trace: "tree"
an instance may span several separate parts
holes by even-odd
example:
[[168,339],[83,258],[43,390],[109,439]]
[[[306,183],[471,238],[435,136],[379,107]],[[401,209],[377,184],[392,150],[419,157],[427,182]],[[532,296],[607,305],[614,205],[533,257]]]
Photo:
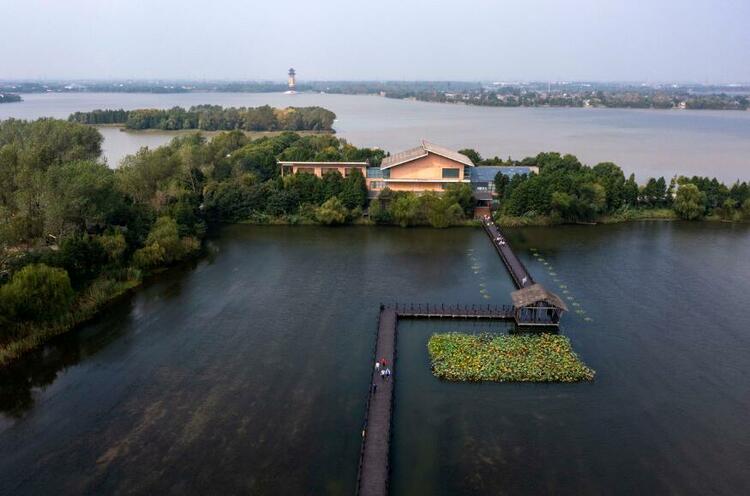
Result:
[[85,233],[90,227],[105,225],[109,215],[118,208],[121,197],[116,190],[114,172],[102,163],[87,161],[79,161],[64,164],[49,171],[45,197],[45,225],[47,233],[53,233],[58,237],[71,233],[78,235]]
[[631,174],[628,179],[623,186],[623,200],[625,204],[635,207],[638,203],[639,189],[638,185],[636,182],[634,174]]
[[70,277],[73,287],[78,289],[97,276],[110,257],[98,238],[86,236],[66,238],[61,244],[59,251],[50,257],[50,262],[57,266],[65,268]]
[[683,219],[690,220],[694,220],[699,218],[704,215],[705,211],[706,196],[692,183],[682,184],[677,191],[673,204],[673,208],[678,215]]
[[597,182],[605,188],[606,204],[608,210],[615,210],[621,207],[624,201],[625,187],[625,178],[623,173],[619,166],[611,162],[604,162],[596,165],[592,168],[592,172],[597,176]]
[[460,204],[454,200],[451,196],[446,194],[440,195],[428,191],[418,198],[424,206],[426,213],[426,221],[433,227],[440,228],[444,228],[454,224],[461,220],[464,214],[464,211]]
[[11,281],[0,289],[0,298],[5,306],[17,320],[45,321],[59,319],[69,311],[74,295],[68,274],[64,269],[50,267],[44,264],[32,264],[23,268],[14,275]]
[[510,179],[507,175],[502,172],[498,172],[495,176],[494,181],[495,193],[500,197],[504,197],[504,195],[506,188],[510,183]]
[[323,197],[327,200],[333,197],[338,197],[342,191],[344,183],[344,179],[338,170],[332,170],[324,173],[322,177],[322,183]]
[[462,149],[457,152],[466,156],[476,165],[483,163],[483,159],[481,156],[476,150],[472,149]]
[[327,225],[333,225],[342,224],[346,222],[348,211],[341,201],[335,195],[327,200],[319,207],[315,210],[315,216],[317,221]]
[[749,198],[743,202],[742,203],[742,215],[746,218],[744,219],[750,220],[750,198]]
[[394,222],[403,227],[414,225],[421,223],[421,203],[416,195],[410,192],[406,192],[395,195],[388,208],[389,213]]
[[359,170],[360,169],[353,169],[347,176],[344,181],[340,195],[340,197],[346,208],[353,209],[358,207],[363,208],[367,205],[367,190],[365,178]]
[[145,246],[134,253],[134,262],[139,268],[146,269],[152,268],[177,261],[200,248],[195,239],[190,237],[180,238],[177,222],[168,216],[162,216],[157,219],[146,240]]

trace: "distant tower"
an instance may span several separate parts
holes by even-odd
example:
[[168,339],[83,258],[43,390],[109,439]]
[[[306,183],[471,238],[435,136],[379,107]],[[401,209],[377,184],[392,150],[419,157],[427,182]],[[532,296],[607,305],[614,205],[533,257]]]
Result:
[[288,72],[288,84],[289,92],[294,92],[296,87],[296,80],[295,78],[296,74],[294,68],[290,68]]

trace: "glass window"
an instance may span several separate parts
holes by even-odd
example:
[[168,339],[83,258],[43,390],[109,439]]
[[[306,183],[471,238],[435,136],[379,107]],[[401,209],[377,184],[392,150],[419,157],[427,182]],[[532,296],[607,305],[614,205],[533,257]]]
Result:
[[460,169],[454,168],[443,168],[442,171],[442,177],[445,178],[459,178],[459,175]]

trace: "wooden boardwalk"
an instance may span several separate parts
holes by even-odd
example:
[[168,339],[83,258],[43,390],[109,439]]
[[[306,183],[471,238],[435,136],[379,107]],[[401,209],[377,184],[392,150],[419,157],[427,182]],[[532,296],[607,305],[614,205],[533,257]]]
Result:
[[[397,326],[399,318],[437,318],[505,320],[514,319],[514,310],[512,306],[502,305],[393,304],[380,306],[375,354],[370,362],[371,372],[368,397],[363,427],[357,483],[357,494],[361,496],[386,496],[388,492],[390,469],[390,450],[392,419],[395,383],[397,377],[396,368],[396,357]],[[375,369],[375,361],[384,358],[392,372],[391,378],[385,380],[380,377],[379,371]],[[373,392],[373,385],[377,385],[376,392]]]
[[[393,408],[395,373],[397,315],[395,310],[381,305],[376,342],[375,357],[370,361],[371,375],[365,419],[362,433],[363,437],[360,458],[357,485],[357,494],[364,496],[384,496],[388,494],[389,474],[389,457],[391,434],[391,421]],[[375,366],[375,361],[383,358],[387,361],[387,366],[394,372],[389,379],[383,380]],[[373,392],[373,385],[377,385],[376,392]]]
[[534,281],[531,275],[521,261],[515,254],[506,238],[498,226],[491,220],[483,219],[482,224],[485,231],[490,238],[493,245],[503,261],[516,287],[519,289],[533,285]]

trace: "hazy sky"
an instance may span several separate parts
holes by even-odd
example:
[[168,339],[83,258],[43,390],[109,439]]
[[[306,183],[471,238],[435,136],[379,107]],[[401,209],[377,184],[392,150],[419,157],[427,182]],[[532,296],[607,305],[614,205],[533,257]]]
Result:
[[294,65],[301,81],[307,79],[596,80],[727,82],[750,81],[750,0],[485,0],[426,1],[411,0],[0,0],[0,78],[127,78],[284,79],[287,68]]

